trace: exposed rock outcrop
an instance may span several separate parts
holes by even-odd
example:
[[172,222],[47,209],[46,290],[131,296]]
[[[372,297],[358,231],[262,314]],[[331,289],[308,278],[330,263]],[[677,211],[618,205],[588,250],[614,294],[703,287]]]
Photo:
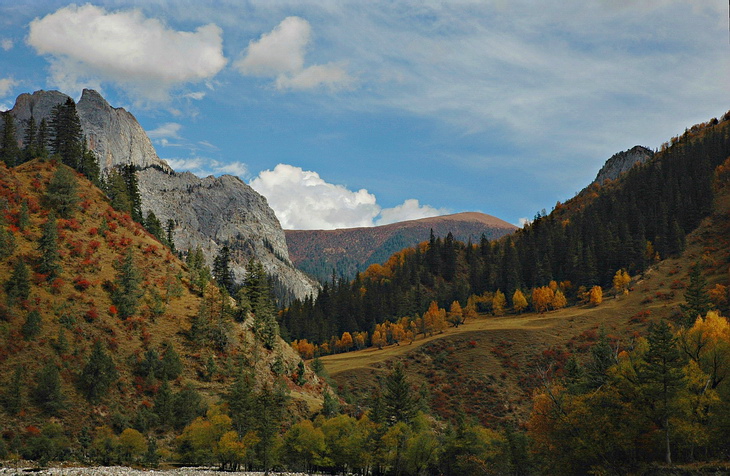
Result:
[[626,172],[638,164],[642,164],[652,158],[654,154],[650,149],[638,145],[628,150],[617,153],[607,160],[603,167],[599,171],[593,183],[603,184],[604,181],[617,179],[620,175]]
[[[210,266],[221,247],[227,245],[232,251],[231,269],[239,282],[243,277],[248,261],[253,258],[262,263],[267,272],[275,277],[280,296],[303,298],[317,292],[317,284],[292,265],[283,231],[275,215],[264,198],[237,177],[229,176],[200,178],[190,173],[177,173],[163,160],[158,157],[150,140],[134,116],[123,108],[114,108],[96,91],[85,89],[77,105],[77,110],[89,148],[98,155],[102,173],[117,165],[132,163],[140,169],[138,174],[143,213],[151,209],[164,224],[171,218],[175,224],[174,242],[177,248],[183,250],[201,247]],[[35,120],[50,119],[54,107],[65,102],[69,96],[57,91],[37,91],[32,94],[21,94],[11,112],[15,118],[17,129],[22,141],[26,125],[32,114]]]

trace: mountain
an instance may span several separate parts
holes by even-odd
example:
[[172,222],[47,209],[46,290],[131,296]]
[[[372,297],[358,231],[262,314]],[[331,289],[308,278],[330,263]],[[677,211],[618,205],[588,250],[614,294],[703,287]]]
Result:
[[[8,450],[35,459],[42,458],[83,460],[105,454],[91,439],[104,438],[107,430],[111,442],[124,430],[141,432],[170,452],[181,429],[233,391],[236,381],[245,378],[250,398],[279,389],[290,397],[278,407],[286,416],[307,415],[321,407],[326,386],[275,333],[265,334],[260,324],[267,312],[265,307],[241,308],[211,283],[202,289],[193,281],[194,271],[126,214],[113,209],[101,190],[66,166],[36,159],[10,169],[0,163],[0,372],[0,452],[4,460]],[[267,322],[276,322],[273,310]]]
[[[200,178],[190,173],[177,173],[163,160],[158,157],[150,140],[134,116],[123,108],[114,108],[96,91],[85,89],[76,107],[89,149],[96,153],[103,173],[116,166],[132,163],[137,168],[143,214],[152,211],[163,224],[172,219],[175,225],[173,236],[176,248],[183,251],[201,247],[209,267],[222,247],[227,245],[231,251],[231,269],[239,282],[243,279],[247,264],[251,258],[261,262],[268,274],[272,275],[277,283],[279,294],[284,301],[317,293],[317,285],[291,263],[283,231],[275,215],[264,198],[238,178],[230,176]],[[37,91],[32,94],[21,94],[10,113],[14,116],[21,143],[31,114],[37,123],[43,118],[50,119],[54,107],[65,102],[69,97],[57,91]]]
[[357,272],[362,272],[371,264],[384,262],[395,252],[428,240],[432,229],[435,236],[445,238],[450,232],[455,240],[478,243],[483,236],[490,240],[499,238],[516,230],[517,227],[498,218],[486,214],[473,212],[455,214],[407,221],[381,226],[331,230],[284,230],[292,261],[298,268],[323,280],[329,279],[334,268],[336,275],[352,280]]
[[607,180],[615,180],[624,173],[630,170],[637,165],[643,164],[653,157],[654,152],[642,146],[637,145],[628,150],[614,154],[611,158],[610,157],[599,171],[593,183],[603,184]]

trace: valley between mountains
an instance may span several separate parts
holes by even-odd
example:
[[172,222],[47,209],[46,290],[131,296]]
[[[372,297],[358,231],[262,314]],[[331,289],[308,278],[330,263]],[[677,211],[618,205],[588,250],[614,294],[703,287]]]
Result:
[[614,155],[586,189],[519,228],[486,214],[464,213],[365,229],[284,232],[266,200],[236,176],[199,177],[174,171],[156,155],[149,139],[130,113],[110,106],[98,93],[86,89],[78,104],[62,93],[43,91],[19,96],[14,108],[2,115],[0,159],[0,459],[14,466],[59,464],[216,467],[222,470],[290,471],[371,475],[697,474],[728,471],[730,431],[730,324],[724,316],[730,311],[730,113],[690,128],[653,151],[639,147]]

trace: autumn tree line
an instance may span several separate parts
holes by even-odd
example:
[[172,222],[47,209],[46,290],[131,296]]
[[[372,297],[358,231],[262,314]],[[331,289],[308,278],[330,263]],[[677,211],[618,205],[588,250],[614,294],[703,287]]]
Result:
[[[383,265],[374,265],[351,281],[334,279],[324,284],[318,296],[295,301],[280,313],[282,333],[290,339],[331,346],[331,336],[367,332],[371,337],[377,325],[387,322],[397,324],[406,316],[413,320],[421,317],[434,301],[439,308],[448,309],[457,301],[463,309],[471,296],[504,296],[504,308],[518,309],[523,306],[521,296],[537,311],[542,307],[529,302],[533,290],[551,286],[555,282],[568,305],[585,300],[586,294],[612,288],[617,269],[635,276],[656,260],[678,255],[684,248],[685,237],[710,213],[714,196],[713,185],[716,170],[730,154],[730,115],[726,114],[720,122],[716,119],[693,127],[663,146],[648,163],[633,168],[618,181],[592,185],[564,204],[558,203],[551,213],[538,213],[534,220],[512,235],[492,242],[484,238],[478,243],[460,243],[449,234],[443,239],[431,235],[428,241],[395,254]],[[493,311],[490,298],[482,300],[481,312]]]

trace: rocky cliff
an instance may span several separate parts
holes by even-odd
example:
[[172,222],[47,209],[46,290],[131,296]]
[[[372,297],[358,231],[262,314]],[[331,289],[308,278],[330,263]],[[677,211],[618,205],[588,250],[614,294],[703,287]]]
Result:
[[[123,108],[114,108],[96,91],[85,89],[77,105],[77,110],[89,148],[97,154],[103,172],[117,165],[131,163],[138,167],[143,213],[151,209],[164,224],[171,218],[175,223],[174,241],[177,249],[186,250],[200,246],[204,250],[209,266],[221,247],[227,245],[232,251],[231,267],[237,280],[241,280],[250,257],[260,261],[268,272],[276,278],[281,297],[304,297],[317,292],[317,285],[291,263],[284,233],[275,215],[264,198],[237,177],[229,176],[199,178],[191,173],[175,173],[165,161],[158,157],[150,140],[134,116]],[[16,119],[16,128],[22,136],[31,114],[36,121],[49,120],[54,106],[65,102],[69,96],[57,91],[37,91],[32,94],[20,94],[11,113]]]
[[594,182],[601,184],[607,180],[614,180],[638,164],[642,164],[653,157],[654,153],[649,149],[638,145],[628,150],[617,153],[607,160],[603,167],[600,169]]

